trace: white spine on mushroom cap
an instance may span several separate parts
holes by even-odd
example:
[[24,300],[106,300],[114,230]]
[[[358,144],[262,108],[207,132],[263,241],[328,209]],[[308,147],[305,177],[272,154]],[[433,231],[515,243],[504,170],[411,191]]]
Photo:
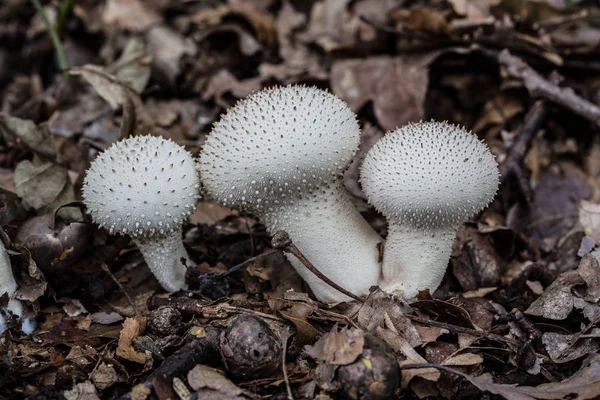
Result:
[[[322,273],[342,287],[358,295],[367,294],[370,286],[376,285],[380,274],[376,244],[382,240],[364,220],[353,205],[341,182],[341,174],[357,150],[360,138],[360,131],[354,113],[337,97],[319,89],[301,86],[289,86],[268,89],[255,93],[232,108],[215,125],[204,146],[200,159],[201,178],[206,191],[223,205],[248,211],[261,219],[271,234],[279,230],[287,231],[295,244]],[[317,278],[293,257],[289,257],[292,264],[309,285],[319,299],[326,302],[344,301],[349,299]]]
[[165,289],[175,291],[186,287],[185,282],[186,269],[183,263],[192,264],[182,243],[182,224],[194,210],[198,197],[199,179],[195,162],[191,154],[182,147],[171,141],[160,137],[140,136],[126,139],[114,144],[95,159],[88,171],[84,183],[83,196],[89,212],[96,223],[108,229],[110,233],[129,234],[140,249],[150,269]]
[[405,126],[388,133],[367,153],[361,171],[361,183],[368,200],[388,219],[389,231],[384,250],[382,289],[390,291],[401,291],[406,298],[414,297],[420,290],[429,289],[432,293],[441,283],[447,266],[456,232],[461,223],[472,217],[490,203],[497,191],[499,174],[496,161],[486,145],[475,136],[462,128],[445,123],[423,122]]

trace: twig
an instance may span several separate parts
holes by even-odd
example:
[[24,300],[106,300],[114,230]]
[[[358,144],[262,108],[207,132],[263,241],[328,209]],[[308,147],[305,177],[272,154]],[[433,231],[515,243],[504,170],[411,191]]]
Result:
[[[206,332],[206,337],[202,338],[194,339],[180,348],[165,359],[159,367],[151,374],[146,379],[142,384],[151,390],[154,386],[153,381],[155,377],[160,376],[170,381],[174,376],[181,376],[189,371],[197,364],[202,364],[213,365],[220,360],[218,346],[220,331],[211,327]],[[131,399],[131,392],[122,396],[119,400],[127,400]]]
[[520,58],[514,56],[507,50],[503,50],[498,57],[498,62],[506,68],[508,74],[515,78],[521,79],[531,95],[535,97],[541,97],[572,111],[576,114],[600,126],[600,107],[584,99],[580,96],[576,94],[572,88],[562,88],[543,77]]
[[526,116],[523,124],[519,130],[519,134],[515,142],[511,148],[506,159],[500,167],[501,181],[505,182],[508,177],[512,176],[517,179],[520,188],[527,201],[533,200],[533,192],[529,184],[529,180],[524,171],[523,162],[528,150],[531,146],[531,143],[536,133],[543,124],[549,111],[549,107],[545,101],[537,101],[529,111]]
[[117,279],[112,273],[106,264],[107,263],[102,263],[102,268],[117,285],[122,292],[123,292],[132,308],[133,308],[134,313],[138,316],[139,312],[128,292],[121,284]]
[[65,52],[57,32],[53,25],[52,25],[38,0],[30,0],[46,26],[55,51],[60,70],[62,71],[64,76],[67,76],[68,64]]
[[291,253],[293,255],[310,271],[320,279],[335,289],[347,296],[362,303],[363,300],[358,296],[341,287],[319,271],[303,254],[293,243],[287,232],[281,230],[276,232],[272,239],[272,246],[276,249]]
[[286,326],[283,330],[281,334],[282,348],[282,369],[285,383],[286,387],[288,400],[294,400],[294,399],[287,372],[286,365],[286,361],[287,345],[289,337],[289,327]]
[[410,319],[417,322],[428,325],[437,327],[444,328],[452,332],[457,332],[479,337],[483,337],[498,341],[512,344],[516,346],[522,346],[517,340],[505,337],[500,335],[485,331],[476,331],[478,330],[463,327],[438,321],[430,320],[416,316],[407,314],[406,316]]

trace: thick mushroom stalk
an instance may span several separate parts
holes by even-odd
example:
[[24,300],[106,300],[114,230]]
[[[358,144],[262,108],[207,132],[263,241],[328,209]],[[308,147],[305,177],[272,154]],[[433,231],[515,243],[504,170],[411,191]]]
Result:
[[[342,184],[341,175],[357,150],[360,137],[359,127],[352,111],[338,97],[319,89],[300,86],[289,86],[263,90],[252,95],[229,110],[214,127],[203,148],[200,159],[201,178],[206,192],[223,205],[248,211],[263,222],[272,235],[279,230],[287,231],[295,244],[324,275],[345,289],[357,295],[367,294],[370,287],[377,284],[380,273],[377,246],[381,239],[366,222],[353,205]],[[325,302],[348,301],[347,297],[320,280],[294,258],[290,257],[290,262],[309,285],[317,298]]]
[[151,271],[166,290],[173,291],[185,288],[186,265],[193,265],[182,243],[182,223],[194,210],[198,198],[199,180],[194,159],[184,148],[169,140],[163,138],[150,136],[140,136],[126,139],[113,145],[96,158],[88,170],[84,181],[83,196],[89,212],[96,223],[108,229],[110,233],[129,234],[138,246]]
[[391,292],[401,292],[404,297],[411,298],[421,290],[428,289],[432,292],[438,287],[444,276],[458,227],[489,204],[497,191],[499,174],[495,158],[484,144],[474,135],[459,127],[445,123],[431,122],[422,122],[405,126],[386,134],[366,155],[361,171],[361,183],[369,202],[388,219],[388,236],[384,250],[381,288]]

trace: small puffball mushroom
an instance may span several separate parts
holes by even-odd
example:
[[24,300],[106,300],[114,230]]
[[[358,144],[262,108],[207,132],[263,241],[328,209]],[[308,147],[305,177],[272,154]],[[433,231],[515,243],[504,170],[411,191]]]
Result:
[[186,270],[183,259],[189,265],[193,265],[182,243],[182,223],[194,211],[199,195],[199,179],[195,162],[191,154],[172,141],[160,137],[146,136],[130,137],[114,144],[96,158],[88,170],[84,181],[83,192],[84,201],[93,220],[111,233],[128,234],[138,246],[151,271],[166,290],[175,291],[186,288],[185,279]]
[[[313,87],[289,86],[268,89],[255,93],[228,110],[215,125],[204,146],[200,158],[201,177],[206,192],[224,206],[245,210],[259,218],[271,234],[285,229],[299,249],[324,275],[345,289],[357,295],[367,294],[370,287],[377,284],[380,273],[377,245],[381,239],[359,214],[343,186],[341,176],[358,148],[360,132],[354,113],[337,96]],[[309,271],[295,258],[289,257],[290,262],[309,285],[317,298],[325,302],[346,301],[350,299],[323,282]]]
[[388,235],[384,250],[381,287],[386,291],[399,292],[406,298],[414,297],[420,290],[429,289],[432,293],[441,283],[447,266],[457,229],[466,220],[472,217],[488,205],[494,197],[498,187],[499,172],[496,161],[486,145],[471,133],[457,126],[436,122],[421,122],[407,125],[388,133],[371,148],[367,154],[361,169],[361,184],[370,203],[388,219]]

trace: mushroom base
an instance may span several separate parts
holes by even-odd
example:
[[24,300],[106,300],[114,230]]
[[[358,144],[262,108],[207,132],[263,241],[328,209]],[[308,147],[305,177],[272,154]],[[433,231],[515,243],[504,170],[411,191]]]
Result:
[[[357,295],[369,294],[369,288],[376,285],[380,277],[380,265],[378,261],[379,254],[377,246],[382,240],[379,236],[362,217],[343,188],[340,182],[322,190],[319,194],[309,198],[298,199],[291,205],[274,210],[267,215],[259,216],[272,235],[279,230],[285,230],[298,248],[314,265],[320,272],[345,289]],[[320,301],[329,303],[353,300],[331,287],[307,269],[294,256],[288,255],[288,260],[310,287],[314,294]]]
[[390,221],[387,240],[385,244],[382,270],[383,276],[379,285],[383,291],[401,294],[406,300],[417,295],[419,291],[427,289],[432,293],[438,288],[444,276],[452,250],[452,246],[456,235],[457,228],[453,226],[433,229],[411,227],[398,222]]
[[150,270],[155,276],[166,291],[173,292],[187,288],[185,281],[185,277],[187,269],[185,265],[191,266],[195,265],[190,259],[183,245],[182,238],[182,229],[180,228],[173,231],[168,232],[161,236],[157,236],[149,238],[134,238],[134,241],[138,246]]

